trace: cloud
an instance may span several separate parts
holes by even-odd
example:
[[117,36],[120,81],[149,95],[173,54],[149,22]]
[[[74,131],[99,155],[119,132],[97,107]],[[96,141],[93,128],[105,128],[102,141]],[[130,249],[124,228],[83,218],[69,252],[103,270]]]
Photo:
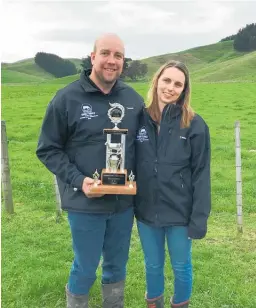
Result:
[[216,1],[116,1],[42,1],[4,1],[2,19],[3,38],[2,43],[2,57],[5,62],[33,56],[38,51],[52,52],[64,57],[82,57],[90,53],[96,38],[103,33],[108,32],[117,33],[125,41],[127,57],[138,58],[173,52],[201,45],[213,43],[228,35],[234,34],[247,23],[255,22],[254,12],[256,11],[256,2]]
[[[121,2],[103,2],[99,5],[88,3],[80,3],[72,7],[73,10],[69,10],[70,4],[62,4],[65,14],[62,12],[61,16],[57,15],[58,24],[55,28],[52,22],[35,34],[35,38],[56,41],[84,41],[85,36],[91,37],[95,37],[103,32],[115,32],[121,34],[129,31],[129,34],[135,36],[145,34],[174,34],[201,33],[210,32],[224,26],[229,20],[234,10],[218,3],[205,4],[200,2],[190,2],[186,3],[186,10],[182,6],[173,5],[173,3],[157,2],[157,4],[153,2],[146,3],[142,2],[138,3],[130,2],[125,3]],[[74,23],[70,24],[64,21],[71,19],[74,13],[75,17]]]

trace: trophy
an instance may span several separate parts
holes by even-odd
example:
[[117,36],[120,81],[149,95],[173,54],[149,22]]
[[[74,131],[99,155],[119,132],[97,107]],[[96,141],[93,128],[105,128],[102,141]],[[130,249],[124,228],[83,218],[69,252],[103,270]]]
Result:
[[[128,129],[122,129],[117,127],[117,124],[121,123],[125,113],[125,109],[121,104],[117,103],[113,103],[108,111],[108,116],[113,124],[114,124],[114,128],[110,129],[104,129],[103,132],[107,135],[106,148],[106,167],[102,170],[101,175],[101,184],[98,184],[100,175],[96,169],[92,176],[94,180],[94,182],[90,190],[90,195],[97,194],[115,194],[136,195],[136,182],[134,181],[135,177],[132,171],[129,175],[127,181],[127,170],[124,165],[125,163],[125,150],[126,136],[128,132]],[[113,142],[114,136],[119,136],[119,142]]]

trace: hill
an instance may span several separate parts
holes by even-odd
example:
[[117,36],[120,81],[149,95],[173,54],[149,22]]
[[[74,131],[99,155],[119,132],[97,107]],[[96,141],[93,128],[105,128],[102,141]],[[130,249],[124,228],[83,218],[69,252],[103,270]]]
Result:
[[81,67],[82,59],[72,58],[67,58],[69,59],[65,59],[70,61],[76,66],[77,70],[81,69]]
[[2,64],[2,68],[5,69],[11,70],[17,72],[24,73],[33,76],[40,77],[43,79],[51,79],[55,78],[54,76],[48,73],[40,67],[35,63],[33,58],[29,58],[31,59],[26,59],[12,63],[8,63]]
[[[245,52],[238,52],[233,49],[233,41],[224,41],[217,43],[198,47],[175,53],[165,54],[143,59],[141,61],[147,64],[148,68],[147,80],[151,78],[158,68],[167,61],[172,59],[184,62],[188,67],[191,73],[192,79],[194,81],[214,82],[219,81],[235,81],[239,80],[252,81],[252,80],[256,81],[256,52],[247,53]],[[22,73],[33,76],[39,77],[46,81],[49,80],[54,83],[64,83],[78,79],[77,75],[70,76],[58,79],[55,78],[36,65],[33,58],[9,64],[5,63],[2,64],[3,69],[6,69]],[[78,70],[80,69],[81,59],[71,58],[69,60],[74,63]],[[10,72],[8,78],[2,78],[3,82],[12,82]],[[32,77],[32,81],[36,81]]]
[[[256,54],[252,53],[238,52],[233,49],[233,41],[225,41],[213,44],[194,48],[180,52],[161,55],[144,59],[141,61],[148,65],[148,77],[151,77],[154,72],[163,64],[171,59],[180,61],[186,64],[190,71],[192,76],[195,81],[219,81],[243,79],[250,80],[252,76],[255,81],[256,79],[256,74],[251,71],[256,72]],[[238,68],[243,62],[246,63],[246,67],[242,68]],[[223,73],[217,73],[221,69]],[[245,69],[249,68],[250,73]],[[205,75],[205,74],[207,74],[207,79]]]
[[[80,78],[80,74],[75,74],[77,75],[73,75],[60,78],[56,78],[50,82],[52,83],[50,84],[67,84],[79,79]],[[48,82],[47,80],[46,82]]]
[[1,83],[32,83],[37,82],[35,83],[41,82],[46,80],[45,78],[28,74],[16,71],[3,68],[2,67],[1,74]]
[[[56,79],[52,74],[50,74],[44,70],[35,63],[34,58],[28,58],[30,59],[25,59],[12,63],[2,63],[2,70],[5,70],[2,74],[2,81],[3,83],[10,82],[18,82],[17,80],[21,80],[20,82],[25,82],[25,80],[27,80],[26,82],[40,81]],[[81,60],[79,59],[72,58],[70,59],[66,59],[74,63],[77,69],[80,69]],[[24,74],[25,74],[31,77],[32,78],[26,78],[27,76],[16,74],[14,73],[16,72]],[[10,80],[11,76],[13,76],[15,80]],[[12,74],[9,72],[11,71],[15,72]],[[41,77],[38,79],[33,77]],[[21,78],[17,77],[20,76],[25,78]]]
[[192,76],[192,80],[197,81],[211,82],[224,81],[239,81],[237,80],[246,81],[256,81],[256,51],[251,53],[238,57],[234,59],[227,60],[222,62],[216,61],[212,64],[208,65],[205,67],[193,72],[191,75]]

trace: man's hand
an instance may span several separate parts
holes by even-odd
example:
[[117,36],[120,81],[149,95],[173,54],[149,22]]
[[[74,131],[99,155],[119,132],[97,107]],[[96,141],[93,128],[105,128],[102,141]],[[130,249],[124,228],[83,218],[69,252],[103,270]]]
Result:
[[[90,195],[90,191],[91,187],[94,183],[94,179],[87,177],[86,177],[83,182],[82,189],[82,190],[84,193],[88,198],[97,197],[101,197],[105,194],[94,195],[96,194],[93,195]],[[101,182],[102,181],[98,180],[98,184],[101,184]]]

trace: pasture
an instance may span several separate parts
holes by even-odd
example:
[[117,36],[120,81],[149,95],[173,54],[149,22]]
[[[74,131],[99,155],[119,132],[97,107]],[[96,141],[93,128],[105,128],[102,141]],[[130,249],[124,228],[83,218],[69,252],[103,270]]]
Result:
[[[196,112],[203,116],[210,128],[212,148],[212,212],[209,222],[209,230],[206,239],[193,242],[194,287],[191,308],[256,308],[256,223],[256,110],[256,90],[255,83],[240,83],[192,83],[192,105]],[[65,307],[64,287],[67,280],[72,259],[70,232],[65,213],[60,223],[55,223],[55,200],[53,182],[53,177],[37,159],[35,153],[40,126],[48,103],[56,91],[65,85],[49,81],[44,83],[15,85],[2,84],[2,117],[6,122],[9,144],[9,153],[15,210],[15,215],[9,215],[2,211],[2,308],[58,308]],[[125,308],[145,308],[144,296],[145,283],[142,253],[135,224],[132,238],[125,296]],[[236,120],[240,120],[241,126],[244,232],[238,235],[236,230],[235,161],[234,124]],[[98,278],[91,291],[90,308],[101,307],[100,284],[100,268],[98,269]],[[173,277],[167,257],[166,262],[166,286],[165,297],[167,308],[173,287]],[[148,85],[143,83],[131,84],[145,98]]]

